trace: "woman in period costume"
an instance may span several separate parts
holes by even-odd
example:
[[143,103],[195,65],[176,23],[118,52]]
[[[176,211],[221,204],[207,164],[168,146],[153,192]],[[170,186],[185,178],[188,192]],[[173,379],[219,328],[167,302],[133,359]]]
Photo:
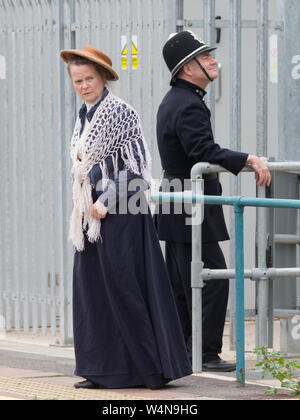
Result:
[[138,387],[159,388],[170,381],[191,374],[191,369],[165,265],[145,194],[151,182],[150,158],[143,135],[139,117],[135,110],[107,89],[105,82],[119,80],[109,57],[94,47],[87,46],[82,50],[61,50],[61,56],[68,65],[68,69],[75,91],[84,102],[77,119],[71,143],[74,206],[70,226],[70,235],[75,248],[73,279],[73,317],[76,366],[75,374],[86,379],[74,385],[78,388],[117,388]]

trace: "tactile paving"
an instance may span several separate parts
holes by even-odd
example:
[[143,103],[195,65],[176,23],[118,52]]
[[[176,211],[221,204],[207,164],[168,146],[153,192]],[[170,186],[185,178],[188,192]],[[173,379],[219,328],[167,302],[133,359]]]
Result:
[[102,389],[90,390],[76,389],[70,386],[52,383],[40,382],[38,380],[10,377],[0,377],[0,394],[2,390],[7,394],[30,397],[33,399],[46,399],[69,400],[141,400],[145,400],[146,398],[118,392],[107,391]]

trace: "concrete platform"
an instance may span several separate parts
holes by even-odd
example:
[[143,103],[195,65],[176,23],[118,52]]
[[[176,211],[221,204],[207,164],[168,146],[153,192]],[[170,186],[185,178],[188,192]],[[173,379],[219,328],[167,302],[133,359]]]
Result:
[[[142,404],[148,401],[167,401],[173,404],[179,401],[194,402],[202,400],[243,400],[300,399],[292,396],[288,390],[280,389],[276,395],[266,395],[265,392],[268,386],[278,387],[279,383],[270,378],[262,380],[260,372],[255,368],[256,358],[253,352],[253,344],[254,322],[246,322],[246,383],[244,387],[238,387],[235,378],[235,372],[228,374],[204,373],[192,375],[172,382],[160,390],[150,390],[142,388],[106,390],[85,390],[73,388],[74,383],[81,379],[73,376],[74,364],[74,347],[57,347],[57,337],[34,334],[25,334],[13,332],[7,333],[0,341],[0,400],[79,400],[112,401],[137,401],[133,404]],[[224,337],[224,351],[221,356],[226,360],[234,360],[235,352],[229,350],[228,326],[226,326]]]

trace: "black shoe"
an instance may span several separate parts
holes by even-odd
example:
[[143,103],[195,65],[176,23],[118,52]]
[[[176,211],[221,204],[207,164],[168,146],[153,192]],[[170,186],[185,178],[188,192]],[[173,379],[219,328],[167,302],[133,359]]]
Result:
[[74,384],[74,387],[78,389],[80,388],[87,389],[98,389],[99,387],[99,385],[92,382],[93,381],[87,380],[83,380],[85,381],[78,382]]
[[158,390],[164,388],[165,384],[163,384],[165,383],[161,384],[149,387],[150,390]]
[[164,388],[170,381],[170,379],[167,379],[162,382],[156,385],[151,386],[147,387],[152,390],[156,390]]
[[214,359],[209,361],[203,362],[202,366],[202,370],[205,372],[231,372],[236,370],[236,364],[234,363],[227,362],[219,358]]

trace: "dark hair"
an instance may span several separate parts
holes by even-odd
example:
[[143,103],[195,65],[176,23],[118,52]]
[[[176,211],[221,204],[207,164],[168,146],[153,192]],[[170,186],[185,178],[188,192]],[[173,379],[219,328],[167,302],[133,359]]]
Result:
[[67,69],[70,76],[71,77],[70,69],[71,65],[79,65],[77,66],[84,65],[92,65],[95,69],[101,76],[101,77],[105,76],[104,77],[106,81],[111,80],[112,76],[110,72],[106,69],[98,64],[84,57],[76,56],[78,55],[72,55],[68,61],[67,65]]

